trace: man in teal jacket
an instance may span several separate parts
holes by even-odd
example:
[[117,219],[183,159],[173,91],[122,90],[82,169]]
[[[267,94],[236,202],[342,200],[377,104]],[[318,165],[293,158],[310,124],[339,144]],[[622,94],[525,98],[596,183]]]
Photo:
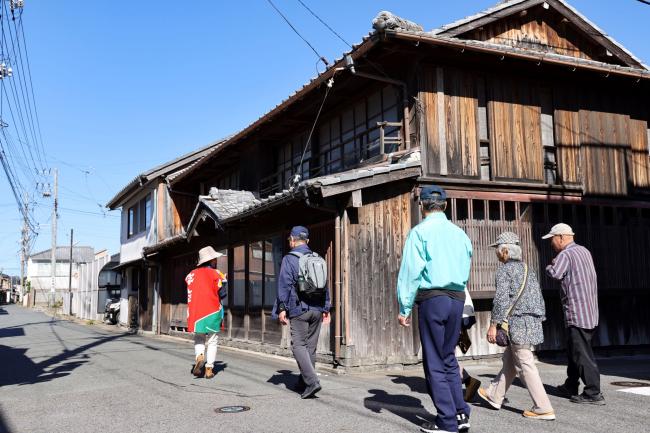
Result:
[[440,186],[424,186],[419,194],[423,221],[410,231],[404,247],[397,285],[397,294],[400,311],[398,319],[401,326],[410,326],[410,316],[414,304],[418,305],[419,328],[423,357],[423,365],[429,393],[437,410],[436,422],[426,422],[421,427],[422,432],[452,432],[469,430],[470,407],[464,402],[458,364],[454,351],[459,338],[465,294],[464,289],[468,281],[472,254],[471,241],[463,230],[448,220],[444,213],[447,204],[445,191]]

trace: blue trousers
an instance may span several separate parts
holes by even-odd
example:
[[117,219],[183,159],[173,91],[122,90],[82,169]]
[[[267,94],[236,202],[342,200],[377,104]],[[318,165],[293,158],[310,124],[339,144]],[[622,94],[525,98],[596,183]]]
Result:
[[443,295],[432,297],[420,303],[418,312],[419,322],[419,330],[422,348],[424,370],[429,394],[437,411],[436,425],[442,430],[451,431],[458,431],[456,414],[463,413],[469,416],[470,409],[463,399],[463,395],[458,363],[454,351],[459,338],[464,302]]

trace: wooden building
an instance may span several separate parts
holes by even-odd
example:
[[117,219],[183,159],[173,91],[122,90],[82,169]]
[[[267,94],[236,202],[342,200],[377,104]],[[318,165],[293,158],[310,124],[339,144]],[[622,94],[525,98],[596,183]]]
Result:
[[[448,217],[468,232],[475,249],[469,287],[479,311],[470,356],[494,355],[498,348],[485,342],[497,260],[489,244],[502,230],[513,230],[521,236],[526,259],[540,276],[548,312],[544,350],[563,348],[563,329],[557,286],[542,275],[552,256],[550,245],[540,238],[556,222],[570,223],[577,232],[577,241],[592,250],[598,273],[601,320],[595,345],[612,346],[650,344],[650,325],[643,319],[649,302],[650,185],[649,120],[650,72],[645,65],[562,0],[510,0],[476,15],[430,32],[381,24],[349,53],[265,115],[182,169],[164,177],[162,184],[182,228],[143,249],[144,259],[160,269],[159,333],[185,332],[186,296],[183,277],[193,267],[198,249],[209,244],[228,253],[220,265],[230,279],[224,343],[279,353],[288,351],[288,334],[270,316],[279,262],[287,250],[286,239],[290,226],[301,223],[311,228],[311,247],[328,258],[334,320],[322,330],[318,353],[323,359],[348,368],[418,362],[419,345],[416,327],[405,329],[398,327],[395,287],[405,235],[420,219],[416,200],[420,185],[434,183],[445,187],[449,196]],[[311,141],[307,139],[322,105]],[[301,181],[290,183],[297,173]]]

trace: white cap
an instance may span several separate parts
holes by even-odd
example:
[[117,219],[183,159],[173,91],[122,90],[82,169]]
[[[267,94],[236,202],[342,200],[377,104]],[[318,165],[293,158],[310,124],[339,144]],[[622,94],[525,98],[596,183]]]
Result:
[[210,245],[199,250],[199,258],[197,264],[197,266],[217,258],[224,256],[224,254],[215,251]]
[[559,235],[566,235],[573,236],[575,235],[572,229],[568,224],[562,223],[558,223],[551,228],[550,232],[542,237],[542,239],[548,239],[554,236]]

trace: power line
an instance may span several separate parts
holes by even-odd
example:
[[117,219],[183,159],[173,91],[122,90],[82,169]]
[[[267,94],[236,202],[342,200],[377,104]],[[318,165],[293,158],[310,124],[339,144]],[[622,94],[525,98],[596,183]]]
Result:
[[[312,126],[307,140],[303,150],[299,165],[298,166],[298,170],[302,171],[302,166],[305,154],[311,142],[312,136],[317,124],[321,113],[334,82],[333,78],[330,78],[326,85],[326,91],[314,121]],[[292,186],[294,186],[301,181],[300,180],[301,175],[299,173],[295,173],[293,178],[291,182]]]
[[38,158],[43,168],[45,165],[41,155],[40,147],[38,145],[38,140],[36,133],[34,122],[34,116],[30,98],[29,97],[29,91],[27,85],[24,62],[23,50],[21,46],[18,27],[14,18],[12,20],[14,27],[14,31],[16,38],[16,45],[18,48],[18,63],[20,71],[18,75],[19,84],[21,85],[21,92],[25,109],[27,115],[31,133],[34,140],[34,144]]
[[[311,9],[301,0],[296,0],[308,11],[332,33],[345,44],[351,49],[354,50],[354,46],[346,40],[318,15]],[[390,78],[382,68],[369,60],[368,58],[365,58],[366,63],[367,63],[378,72],[384,76]]]
[[650,5],[650,1],[644,0],[636,0],[644,4],[649,5]]
[[103,213],[88,211],[83,210],[64,207],[59,207],[59,209],[65,211],[89,215],[95,215],[105,217],[120,218],[120,215],[115,215],[107,213]]
[[24,29],[22,19],[22,10],[19,19],[21,34],[23,41],[23,45],[25,48],[25,54],[26,60],[31,93],[34,110],[41,148],[45,162],[47,165],[47,160],[43,143],[42,135],[40,125],[40,121],[37,110],[36,105],[35,96],[32,79],[29,57],[27,49],[26,40],[24,33]]
[[301,5],[326,27],[345,44],[351,48],[353,48],[353,46],[348,42],[338,33],[323,20],[314,12],[301,0],[297,0]]
[[266,0],[284,20],[299,37],[307,44],[321,61],[329,68],[329,63],[326,58],[319,53],[307,39],[302,36],[298,31],[291,23],[288,19],[275,5],[271,0]]

